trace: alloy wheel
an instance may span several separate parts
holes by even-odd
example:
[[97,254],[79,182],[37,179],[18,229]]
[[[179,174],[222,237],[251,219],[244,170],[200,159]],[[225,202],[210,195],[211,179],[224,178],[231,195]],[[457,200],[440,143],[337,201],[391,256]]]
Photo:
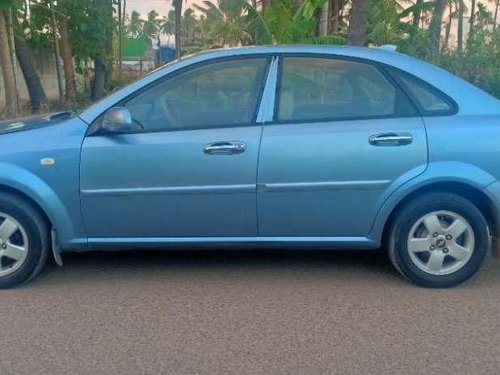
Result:
[[410,257],[413,263],[420,269],[428,274],[437,275],[445,275],[453,273],[465,266],[471,257],[475,246],[475,241],[474,232],[471,226],[467,220],[456,213],[449,211],[436,211],[425,215],[418,220],[413,226],[408,236],[407,245]]
[[24,263],[27,257],[29,249],[29,245],[27,233],[21,224],[14,218],[4,213],[0,212],[0,277],[9,275],[19,269]]

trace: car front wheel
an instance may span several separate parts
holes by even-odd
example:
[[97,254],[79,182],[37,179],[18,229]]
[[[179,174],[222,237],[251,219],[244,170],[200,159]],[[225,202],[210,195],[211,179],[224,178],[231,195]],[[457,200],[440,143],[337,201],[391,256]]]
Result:
[[35,276],[42,268],[47,258],[50,245],[48,233],[48,228],[45,220],[39,211],[27,202],[16,195],[8,193],[0,193],[0,288],[9,288],[17,285]]
[[490,237],[487,222],[476,206],[469,201],[457,195],[446,193],[432,193],[413,200],[402,208],[394,221],[390,235],[389,248],[389,255],[393,264],[400,273],[415,283],[422,286],[437,288],[453,287],[471,278],[480,268],[490,249]]

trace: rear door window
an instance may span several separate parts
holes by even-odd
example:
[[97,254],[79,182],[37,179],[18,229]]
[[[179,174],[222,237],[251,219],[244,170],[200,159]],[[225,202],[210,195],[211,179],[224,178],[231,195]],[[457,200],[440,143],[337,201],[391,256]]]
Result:
[[355,118],[388,117],[417,115],[415,108],[407,97],[374,65],[362,62],[320,57],[285,57],[282,64],[277,117],[277,121],[308,121],[337,120]]

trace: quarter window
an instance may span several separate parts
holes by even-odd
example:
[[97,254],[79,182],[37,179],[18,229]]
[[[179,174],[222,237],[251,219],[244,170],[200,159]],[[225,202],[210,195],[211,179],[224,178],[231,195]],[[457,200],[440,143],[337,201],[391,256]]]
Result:
[[430,115],[449,114],[455,111],[453,103],[440,92],[431,86],[425,83],[402,72],[397,71],[393,71],[393,73],[407,92],[418,105],[424,115]]
[[201,66],[175,76],[149,89],[128,101],[125,105],[131,113],[134,120],[142,124],[146,131],[159,131],[210,128],[224,126],[237,126],[252,124],[262,88],[267,62],[267,58],[249,58],[240,60],[222,61]]
[[321,120],[416,115],[416,110],[405,95],[402,95],[378,68],[370,64],[355,61],[325,58],[297,57],[284,58],[282,68],[281,83],[279,89],[279,104],[277,117],[279,121]]

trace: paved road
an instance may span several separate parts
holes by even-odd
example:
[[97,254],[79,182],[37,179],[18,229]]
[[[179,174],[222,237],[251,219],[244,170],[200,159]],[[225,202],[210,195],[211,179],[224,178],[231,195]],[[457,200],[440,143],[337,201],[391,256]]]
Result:
[[50,265],[36,280],[21,288],[0,292],[0,374],[107,374],[438,374],[500,374],[500,259],[494,257],[481,276],[469,285],[451,290],[428,290],[415,287],[402,280],[378,255],[363,254],[203,253],[149,253],[83,254],[66,255],[63,269]]

